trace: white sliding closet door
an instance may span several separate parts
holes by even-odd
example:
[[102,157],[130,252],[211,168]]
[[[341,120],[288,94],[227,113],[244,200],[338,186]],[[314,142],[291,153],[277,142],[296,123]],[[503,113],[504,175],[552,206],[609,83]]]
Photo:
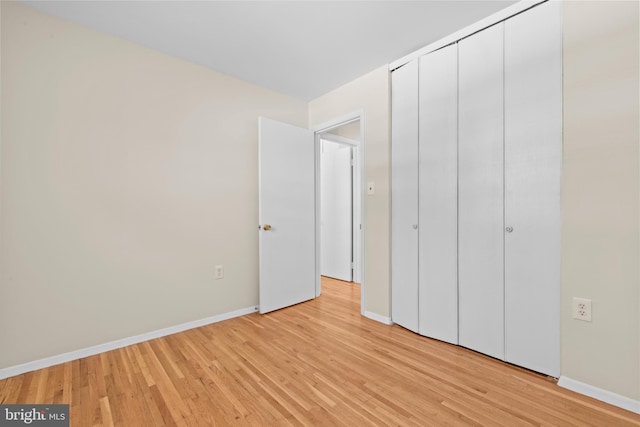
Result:
[[420,154],[419,183],[420,196],[419,209],[420,226],[419,245],[420,260],[419,267],[419,333],[430,337],[456,344],[458,340],[457,250],[457,132],[458,120],[457,43],[423,56],[420,60],[420,78],[419,82],[420,100],[419,108],[420,114],[419,137]]
[[459,42],[459,308],[459,344],[500,359],[504,359],[504,284],[503,161],[503,23],[499,23]]
[[505,359],[512,363],[556,377],[560,374],[560,212],[562,105],[562,84],[561,19],[559,4],[549,2],[506,21],[505,26],[505,225],[514,230],[505,234]]
[[392,72],[392,159],[391,188],[392,194],[391,245],[392,321],[413,331],[418,332],[418,123],[418,61],[415,60]]

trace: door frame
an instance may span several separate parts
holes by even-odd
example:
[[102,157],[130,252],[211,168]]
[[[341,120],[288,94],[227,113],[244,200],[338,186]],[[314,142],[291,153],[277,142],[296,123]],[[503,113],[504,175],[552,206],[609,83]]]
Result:
[[321,270],[321,230],[320,226],[321,210],[321,170],[320,166],[321,152],[321,141],[322,135],[336,128],[358,121],[360,129],[359,133],[360,137],[353,146],[355,154],[355,174],[359,182],[354,187],[357,193],[352,196],[359,206],[358,212],[353,216],[356,220],[354,227],[357,232],[359,227],[359,239],[354,239],[355,253],[356,267],[359,271],[361,295],[360,311],[363,316],[365,312],[365,241],[364,200],[365,170],[364,166],[365,152],[365,117],[364,110],[361,109],[330,120],[313,127],[314,134],[316,171],[315,178],[316,213],[316,298],[321,294],[320,274]]

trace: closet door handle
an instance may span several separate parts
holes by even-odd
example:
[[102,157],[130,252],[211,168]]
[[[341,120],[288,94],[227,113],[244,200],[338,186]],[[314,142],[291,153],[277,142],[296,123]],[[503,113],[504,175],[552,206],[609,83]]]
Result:
[[413,229],[417,230],[418,229],[418,225],[417,224],[413,224],[412,227]]
[[506,232],[510,233],[513,232],[513,227],[506,227]]

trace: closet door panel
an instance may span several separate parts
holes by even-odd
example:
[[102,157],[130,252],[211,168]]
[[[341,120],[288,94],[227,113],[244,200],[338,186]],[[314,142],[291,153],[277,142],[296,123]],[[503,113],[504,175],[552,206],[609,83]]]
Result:
[[504,359],[504,277],[503,162],[503,22],[484,30],[459,42],[459,247],[459,344],[500,359]]
[[505,235],[505,360],[557,378],[560,372],[560,195],[562,148],[561,138],[562,126],[562,88],[561,16],[558,3],[550,2],[505,21],[505,225],[514,229]]
[[418,178],[418,60],[415,60],[392,72],[392,145],[391,150],[392,160],[391,183],[391,274],[392,296],[392,321],[416,333],[418,329]]
[[424,56],[420,60],[420,122],[419,131],[420,171],[420,199],[419,203],[420,221],[419,246],[420,259],[419,268],[419,332],[424,335],[451,343],[458,344],[457,248],[457,58],[457,43]]

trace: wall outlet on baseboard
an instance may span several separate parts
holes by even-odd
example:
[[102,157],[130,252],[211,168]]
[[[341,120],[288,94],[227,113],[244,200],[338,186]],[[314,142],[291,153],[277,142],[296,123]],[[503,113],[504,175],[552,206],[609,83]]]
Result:
[[589,299],[574,297],[572,307],[572,317],[578,320],[590,322],[592,321],[592,301]]
[[224,269],[223,265],[216,265],[215,268],[215,279],[220,279],[224,278]]

